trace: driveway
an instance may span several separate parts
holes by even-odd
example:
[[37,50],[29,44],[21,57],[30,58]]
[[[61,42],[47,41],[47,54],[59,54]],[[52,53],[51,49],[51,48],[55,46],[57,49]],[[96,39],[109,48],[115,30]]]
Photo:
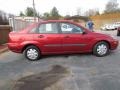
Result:
[[[33,62],[26,60],[22,54],[17,54],[10,51],[7,52],[0,55],[0,90],[120,90],[120,45],[117,50],[111,52],[109,56],[103,57],[98,57],[94,56],[91,54],[79,54],[65,55],[45,56],[40,60],[35,62]],[[115,36],[116,31],[99,31],[97,32],[110,34]],[[118,38],[120,41],[120,37],[115,37]]]

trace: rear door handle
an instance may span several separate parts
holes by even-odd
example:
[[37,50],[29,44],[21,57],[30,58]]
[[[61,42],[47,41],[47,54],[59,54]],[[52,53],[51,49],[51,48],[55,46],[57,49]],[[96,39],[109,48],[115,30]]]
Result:
[[70,36],[66,36],[63,38],[70,38]]
[[39,35],[38,38],[43,38],[44,36],[43,35]]

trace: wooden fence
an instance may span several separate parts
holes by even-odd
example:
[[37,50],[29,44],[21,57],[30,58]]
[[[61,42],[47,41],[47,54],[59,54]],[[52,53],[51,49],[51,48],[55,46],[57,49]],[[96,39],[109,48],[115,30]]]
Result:
[[120,22],[120,13],[113,13],[111,14],[105,14],[93,16],[90,17],[93,21],[95,25],[94,24],[95,29],[101,29],[99,28],[105,24],[108,24],[116,22]]
[[0,25],[0,44],[4,44],[8,42],[8,36],[9,32],[13,29],[8,25]]

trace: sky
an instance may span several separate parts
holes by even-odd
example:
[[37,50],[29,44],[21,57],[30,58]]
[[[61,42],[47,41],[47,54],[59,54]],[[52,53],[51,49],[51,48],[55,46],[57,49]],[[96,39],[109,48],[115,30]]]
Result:
[[[106,3],[110,0],[35,0],[36,10],[41,14],[43,14],[45,12],[49,12],[54,6],[58,8],[56,9],[58,9],[60,14],[63,15],[69,14],[70,15],[75,15],[77,12],[77,8],[80,8],[81,9],[81,13],[82,13],[88,10],[89,9],[95,9],[95,8],[99,9],[100,12],[103,12],[105,8]],[[23,11],[24,12],[26,8],[26,7],[30,6],[28,7],[32,7],[32,0],[0,0],[0,10],[4,11],[5,12],[10,13],[15,15],[19,15],[20,11]],[[117,0],[119,4],[120,4],[120,0]]]

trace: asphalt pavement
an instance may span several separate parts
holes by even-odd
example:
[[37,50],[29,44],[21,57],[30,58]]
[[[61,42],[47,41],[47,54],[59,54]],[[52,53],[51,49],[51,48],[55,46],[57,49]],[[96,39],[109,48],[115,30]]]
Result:
[[[29,61],[21,54],[14,53],[10,51],[0,54],[0,90],[120,90],[120,45],[117,50],[111,52],[108,56],[102,57],[97,57],[91,54],[80,54],[64,55],[60,55],[44,56],[41,60],[33,62]],[[116,37],[116,31],[99,31],[100,33],[104,33],[114,35],[120,42],[120,37]]]

